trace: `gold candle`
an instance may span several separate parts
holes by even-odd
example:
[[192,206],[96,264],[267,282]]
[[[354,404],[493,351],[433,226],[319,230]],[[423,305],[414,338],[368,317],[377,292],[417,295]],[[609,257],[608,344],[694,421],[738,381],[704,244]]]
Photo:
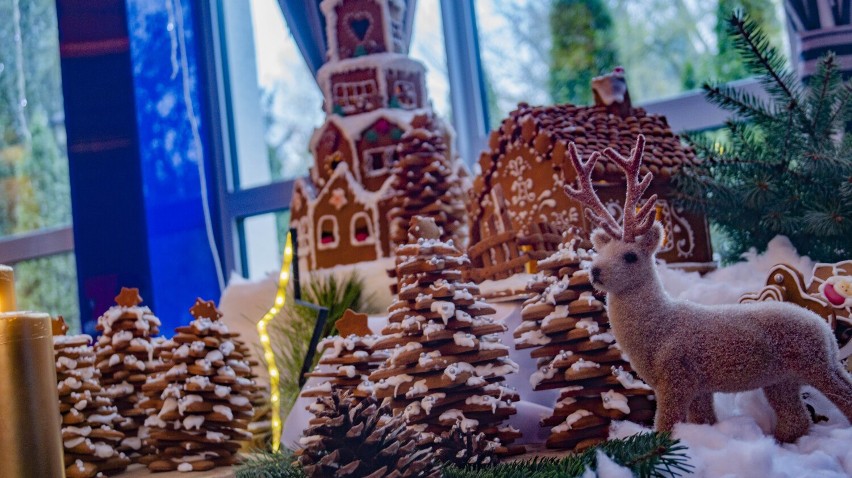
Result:
[[16,304],[14,288],[14,273],[12,268],[4,265],[0,264],[0,313],[5,312],[10,312],[16,310]]
[[35,312],[0,312],[0,412],[0,467],[3,476],[22,478],[64,478],[63,451],[61,437],[56,374],[51,322],[49,315]]

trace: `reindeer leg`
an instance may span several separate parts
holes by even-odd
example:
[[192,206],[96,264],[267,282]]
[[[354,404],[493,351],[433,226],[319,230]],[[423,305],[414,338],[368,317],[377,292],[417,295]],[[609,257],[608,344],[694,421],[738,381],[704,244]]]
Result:
[[716,417],[713,405],[713,394],[711,393],[697,395],[690,404],[688,411],[688,420],[690,423],[703,424],[714,424],[716,421]]
[[800,396],[800,385],[793,382],[783,382],[775,385],[764,387],[764,392],[770,404],[776,413],[778,420],[774,436],[781,442],[794,442],[808,431],[811,422]]
[[655,392],[657,403],[657,409],[655,419],[655,429],[658,431],[672,431],[675,424],[686,421],[688,408],[693,399],[688,389],[656,389]]
[[852,421],[852,378],[839,364],[826,372],[821,374],[813,380],[810,384],[816,388],[835,404],[851,423]]

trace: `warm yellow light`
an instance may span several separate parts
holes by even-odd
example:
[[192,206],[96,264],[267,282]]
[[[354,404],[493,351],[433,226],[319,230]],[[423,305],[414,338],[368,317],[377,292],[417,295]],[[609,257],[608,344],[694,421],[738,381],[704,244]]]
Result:
[[272,431],[272,447],[275,452],[280,448],[281,429],[282,425],[280,415],[279,371],[276,364],[267,329],[267,325],[284,306],[293,254],[291,235],[289,231],[286,237],[282,265],[274,304],[258,323],[257,328],[264,352],[264,356],[268,369],[270,381],[270,399],[272,411],[271,427]]
[[12,268],[4,265],[0,265],[0,313],[5,312],[12,312],[17,310],[14,283],[14,273]]

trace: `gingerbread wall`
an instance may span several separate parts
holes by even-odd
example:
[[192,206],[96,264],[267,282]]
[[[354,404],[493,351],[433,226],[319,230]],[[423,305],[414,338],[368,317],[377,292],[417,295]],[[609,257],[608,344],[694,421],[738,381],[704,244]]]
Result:
[[356,141],[356,147],[360,162],[360,177],[365,188],[369,191],[376,191],[380,189],[390,175],[390,170],[398,159],[396,147],[407,126],[396,122],[383,115],[367,127]]
[[[315,242],[315,268],[328,268],[343,263],[352,263],[376,260],[379,256],[377,249],[378,242],[377,217],[375,209],[361,203],[353,192],[350,183],[351,174],[337,174],[319,197],[313,212],[314,225],[313,238]],[[345,255],[345,260],[340,256]]]
[[357,171],[356,159],[352,150],[351,144],[339,127],[334,122],[328,121],[322,127],[322,131],[312,149],[313,155],[315,159],[315,171],[313,175],[313,179],[318,186],[322,187],[328,179],[333,174],[333,165],[340,161],[345,162],[349,167],[351,171]]
[[385,100],[377,76],[377,70],[373,68],[364,68],[343,71],[332,75],[330,79],[331,112],[342,115],[351,115],[371,111],[384,106]]
[[385,79],[387,87],[388,101],[388,106],[394,108],[409,109],[423,108],[425,105],[425,93],[423,90],[423,73],[419,71],[414,71],[390,68],[385,71]]
[[336,19],[337,48],[339,60],[389,51],[394,47],[391,45],[386,45],[385,28],[384,22],[391,19],[384,20],[384,12],[377,0],[349,0],[344,3],[338,3],[334,8]]

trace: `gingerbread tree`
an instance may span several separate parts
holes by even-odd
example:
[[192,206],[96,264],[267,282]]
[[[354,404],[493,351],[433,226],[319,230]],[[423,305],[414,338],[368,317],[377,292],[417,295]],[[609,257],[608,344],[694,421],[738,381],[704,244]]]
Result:
[[325,378],[323,382],[315,386],[305,388],[301,395],[305,397],[330,397],[334,390],[351,391],[353,400],[358,400],[372,394],[373,390],[369,377],[388,357],[388,352],[372,349],[378,338],[369,327],[367,314],[358,314],[348,308],[336,323],[340,335],[325,338],[318,345],[318,353],[322,354],[317,366],[308,376]]
[[156,459],[147,464],[151,471],[191,471],[208,470],[218,466],[235,464],[242,441],[251,440],[253,436],[246,430],[253,414],[250,396],[256,390],[253,381],[249,377],[251,370],[242,353],[238,352],[226,325],[219,320],[221,315],[213,302],[198,299],[190,311],[194,319],[188,326],[178,327],[172,340],[179,346],[166,355],[170,362],[170,368],[147,381],[143,388],[147,396],[162,399],[162,405],[151,414],[145,424],[151,427],[150,436],[156,451]]
[[522,307],[522,323],[514,332],[516,349],[532,348],[531,356],[538,359],[540,368],[529,378],[535,390],[560,388],[561,392],[552,415],[542,420],[542,426],[552,426],[547,447],[581,450],[607,439],[610,423],[614,418],[648,423],[653,417],[654,406],[648,395],[653,393],[649,386],[632,375],[631,370],[608,328],[608,320],[604,305],[595,294],[585,267],[592,258],[576,238],[537,264],[539,272],[527,287],[534,294]]
[[245,377],[255,382],[254,390],[248,394],[249,399],[253,409],[253,414],[248,426],[248,430],[252,435],[252,441],[243,443],[243,450],[263,449],[271,439],[272,432],[271,421],[272,411],[269,399],[270,395],[268,385],[261,386],[256,379],[255,367],[259,366],[259,362],[253,358],[249,346],[241,339],[239,333],[231,332],[231,340],[234,344],[236,352],[243,356],[252,371]]
[[146,445],[147,432],[143,425],[148,412],[139,405],[145,399],[140,388],[149,375],[158,371],[163,364],[155,354],[155,347],[152,337],[159,334],[160,321],[149,308],[140,305],[142,301],[137,288],[122,288],[121,292],[115,299],[117,304],[106,311],[99,319],[96,327],[102,334],[95,343],[96,367],[101,375],[101,382],[107,394],[112,397],[120,415],[125,419],[117,427],[126,435],[118,449],[135,459],[143,461],[154,450]]
[[518,430],[500,424],[509,416],[517,412],[511,402],[518,400],[518,394],[500,384],[508,373],[517,372],[518,366],[508,358],[508,348],[499,341],[498,334],[505,330],[505,326],[488,317],[496,311],[478,298],[479,290],[475,285],[462,282],[462,269],[468,265],[468,258],[450,243],[441,240],[441,231],[432,218],[414,217],[411,222],[408,244],[396,248],[396,263],[399,297],[389,308],[389,323],[374,346],[375,350],[391,350],[388,360],[370,376],[377,398],[391,398],[392,409],[403,414],[408,423],[439,438],[446,438],[455,424],[467,431],[482,432],[489,440],[499,441],[499,452],[506,453],[517,450],[506,446],[519,436]]
[[96,477],[101,473],[114,473],[122,471],[130,464],[130,459],[117,449],[126,435],[115,428],[122,420],[110,397],[106,394],[99,381],[100,375],[95,365],[96,355],[91,345],[92,339],[89,335],[66,336],[67,328],[61,316],[53,320],[54,346],[60,411],[62,419],[62,438],[64,446],[66,473],[67,477],[84,478]]
[[449,156],[444,133],[437,128],[431,115],[418,115],[412,121],[412,129],[403,135],[397,150],[400,159],[393,168],[393,188],[394,194],[388,215],[391,221],[391,240],[397,244],[405,244],[407,240],[407,226],[414,216],[431,217],[441,229],[440,240],[445,241],[453,240],[459,246],[466,224],[466,198],[461,186],[461,180],[454,170],[454,165]]

